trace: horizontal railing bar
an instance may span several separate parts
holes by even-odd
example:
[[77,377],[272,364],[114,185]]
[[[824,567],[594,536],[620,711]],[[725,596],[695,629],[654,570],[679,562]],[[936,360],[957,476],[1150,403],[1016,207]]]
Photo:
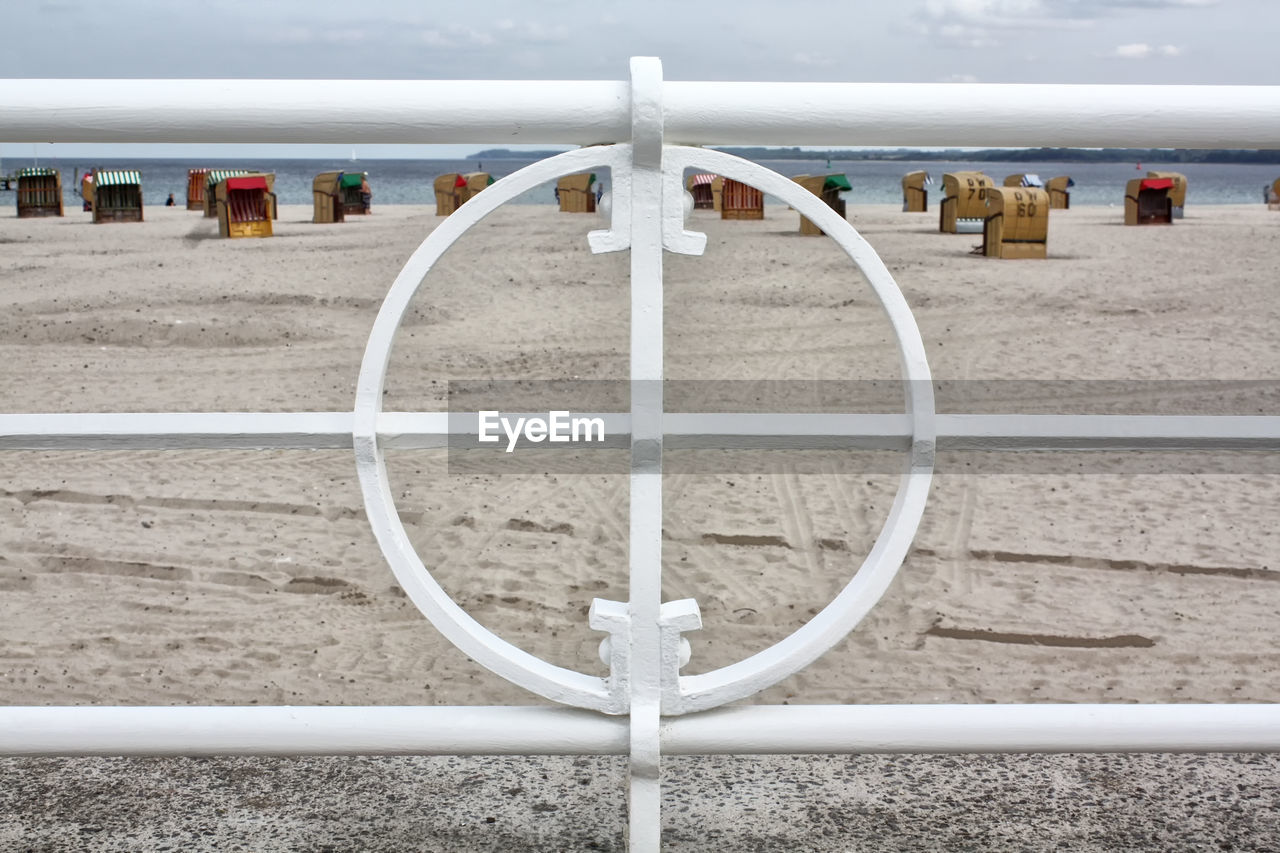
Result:
[[699,449],[823,449],[904,450],[910,446],[911,418],[904,414],[760,413],[672,413],[664,414],[665,450]]
[[[159,707],[0,707],[0,756],[167,755],[348,755],[360,754],[481,755],[619,755],[628,753],[629,718],[556,707]],[[1061,704],[1057,705],[990,705],[744,706],[662,719],[662,751],[671,754],[1174,752],[1280,752],[1280,705],[1133,705]]]
[[[267,413],[189,413],[0,414],[0,450],[115,449],[306,449],[351,448],[353,416],[344,412]],[[941,414],[935,416],[938,448],[944,450],[1280,450],[1280,416]],[[910,417],[898,414],[764,413],[667,413],[664,418],[667,449],[845,449],[904,450],[910,445]],[[394,449],[444,447],[450,436],[477,436],[478,420],[476,413],[420,413],[386,412],[379,415],[378,432],[384,447]],[[628,413],[574,413],[574,417],[602,418],[608,443],[578,444],[584,448],[624,446],[630,435]]]
[[[1101,450],[1280,449],[1280,416],[944,414],[934,415],[939,450]],[[668,448],[821,448],[904,449],[909,445],[911,425],[907,415],[828,414],[824,413],[757,414],[702,414],[668,413],[664,418]]]
[[992,84],[869,83],[722,83],[668,82],[664,91],[667,139],[702,144],[829,145],[889,146],[1270,148],[1280,144],[1280,86]]
[[[0,82],[0,142],[492,143],[496,142],[586,144],[630,139],[629,84],[619,81],[215,80],[8,79]],[[929,146],[1280,148],[1280,86],[855,83],[667,82],[662,86],[667,139],[690,144]]]
[[973,705],[755,706],[726,708],[664,721],[663,750],[672,754],[924,753],[1162,752],[1280,752],[1280,705],[1209,704],[1189,705],[1055,704],[1037,705]]
[[1248,415],[1123,415],[1021,414],[940,414],[936,416],[940,449],[969,450],[1187,450],[1204,449],[1271,450],[1280,449],[1280,416]]
[[194,707],[0,706],[0,756],[109,755],[342,755],[346,754],[537,755],[627,754],[628,748],[627,719],[576,709],[552,707],[394,707],[390,706]]
[[178,413],[148,413],[4,414],[0,415],[0,450],[84,450],[193,449],[273,449],[286,448],[315,449],[352,448],[353,415],[349,412],[259,413],[250,412]]
[[630,135],[629,85],[621,81],[591,81],[253,80],[249,79],[203,80],[17,79],[0,81],[0,132],[3,142],[140,142],[379,143],[488,142],[585,144],[625,140]]

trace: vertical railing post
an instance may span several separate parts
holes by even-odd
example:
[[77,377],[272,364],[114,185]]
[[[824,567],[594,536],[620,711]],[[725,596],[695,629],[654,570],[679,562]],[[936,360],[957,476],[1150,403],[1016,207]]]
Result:
[[629,798],[629,850],[656,853],[660,847],[660,752],[659,729],[661,706],[661,567],[663,410],[662,151],[663,132],[661,63],[655,58],[632,58],[631,64],[632,151],[631,232],[631,324],[630,343],[631,443],[629,573],[630,743]]

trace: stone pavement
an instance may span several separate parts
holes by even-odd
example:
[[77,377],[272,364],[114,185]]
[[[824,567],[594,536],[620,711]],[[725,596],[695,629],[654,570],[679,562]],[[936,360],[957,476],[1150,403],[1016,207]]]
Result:
[[[1044,756],[860,756],[672,757],[665,760],[664,850],[670,851],[1272,851],[1280,849],[1280,755],[1073,755]],[[0,851],[518,851],[624,850],[625,761],[615,757],[337,757],[325,758],[115,759],[0,759]]]

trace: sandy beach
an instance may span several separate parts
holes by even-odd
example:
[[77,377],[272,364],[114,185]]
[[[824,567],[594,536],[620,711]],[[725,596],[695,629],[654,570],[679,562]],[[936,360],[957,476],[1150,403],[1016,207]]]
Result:
[[[6,705],[121,704],[538,704],[540,700],[490,674],[447,644],[400,591],[368,528],[350,451],[4,452],[0,476],[0,690]],[[920,533],[895,583],[863,624],[814,665],[753,698],[758,703],[1280,702],[1280,657],[1273,635],[1280,604],[1280,539],[1274,532],[1280,469],[1254,454],[1071,454],[1067,460],[943,452]],[[309,207],[283,206],[271,240],[220,240],[215,222],[178,208],[147,208],[145,224],[91,225],[87,214],[28,221],[0,211],[0,279],[6,286],[0,336],[0,412],[350,411],[360,362],[378,306],[402,264],[440,219],[431,208],[385,206],[341,224],[312,225]],[[1120,206],[1052,212],[1047,261],[999,261],[969,254],[981,235],[939,235],[936,215],[850,204],[849,218],[887,263],[917,317],[944,411],[1277,414],[1280,373],[1280,215],[1261,206],[1196,206],[1171,227],[1124,227]],[[674,463],[664,491],[664,597],[697,599],[703,615],[688,673],[724,666],[787,636],[834,596],[865,556],[894,498],[896,454],[710,454]],[[584,236],[604,220],[529,205],[498,211],[463,239],[426,280],[396,341],[384,409],[444,411],[450,380],[627,378],[629,311],[626,255],[591,256]],[[388,458],[401,517],[425,562],[461,605],[504,638],[555,663],[603,675],[585,613],[593,598],[626,600],[628,491],[625,473],[462,474],[450,473],[444,451],[396,451]],[[668,379],[770,382],[773,389],[873,379],[894,408],[898,362],[889,327],[855,268],[830,240],[797,234],[797,213],[772,206],[762,222],[728,222],[696,210],[688,226],[709,235],[705,257],[667,256],[665,358]],[[621,791],[591,783],[606,812],[583,830],[605,849],[619,849]],[[1273,786],[1245,809],[1261,839],[1276,831],[1275,762],[1255,770]],[[69,762],[2,762],[14,784],[68,772]],[[1203,759],[1209,777],[1233,790],[1245,770]],[[837,840],[774,841],[754,849],[844,849]],[[501,843],[557,850],[554,827]],[[1065,819],[1057,849],[1095,849]],[[847,797],[835,770],[807,796]],[[696,848],[696,834],[668,809],[672,838]],[[1211,809],[1197,838],[1217,842]],[[20,839],[38,810],[7,826]],[[698,783],[671,796],[707,799]]]

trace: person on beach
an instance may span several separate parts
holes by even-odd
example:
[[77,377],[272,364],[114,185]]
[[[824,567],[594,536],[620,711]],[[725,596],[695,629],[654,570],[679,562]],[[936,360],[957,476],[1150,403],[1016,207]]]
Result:
[[176,205],[174,194],[170,192],[164,206],[171,207]]
[[367,175],[362,177],[361,190],[361,200],[363,211],[366,215],[370,212],[371,208],[372,191],[367,179]]

